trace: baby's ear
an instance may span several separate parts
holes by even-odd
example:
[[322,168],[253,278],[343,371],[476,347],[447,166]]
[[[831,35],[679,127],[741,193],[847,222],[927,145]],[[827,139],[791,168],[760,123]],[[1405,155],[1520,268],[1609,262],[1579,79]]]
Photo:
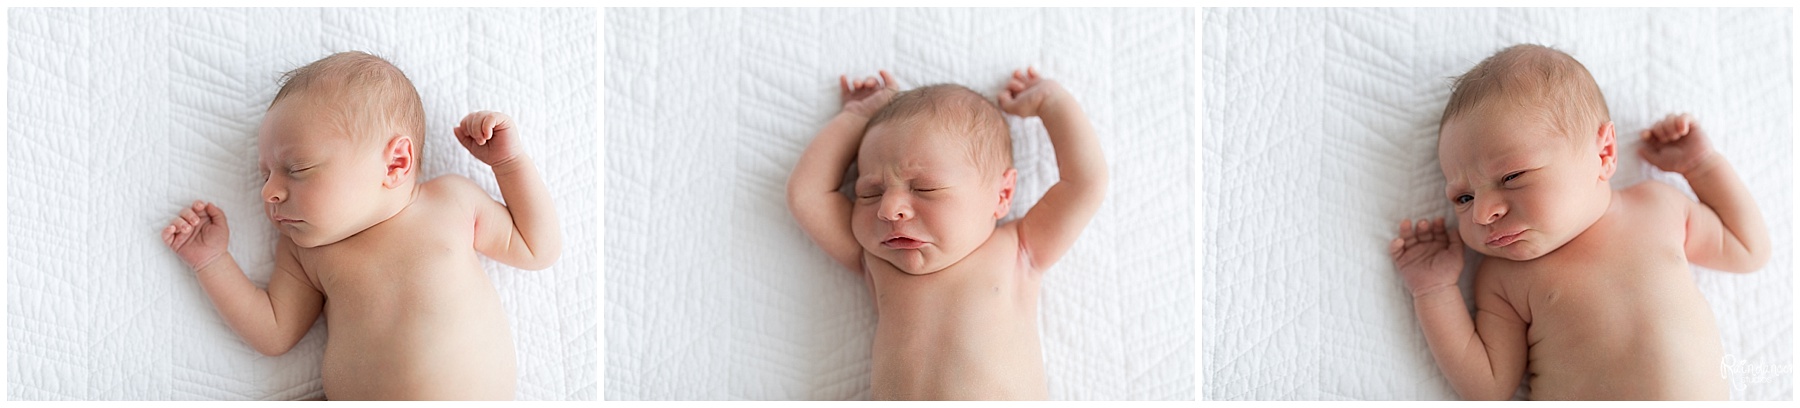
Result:
[[1596,137],[1596,142],[1598,149],[1601,168],[1600,181],[1608,181],[1615,172],[1617,165],[1617,151],[1616,136],[1613,122],[1607,121],[1598,129]]
[[404,184],[416,169],[416,163],[411,138],[397,134],[392,137],[383,150],[383,161],[386,169],[383,186],[387,188],[395,188]]
[[993,216],[997,220],[1005,217],[1010,211],[1010,201],[1014,193],[1016,181],[1016,169],[1009,169],[1005,171],[998,194],[999,199]]

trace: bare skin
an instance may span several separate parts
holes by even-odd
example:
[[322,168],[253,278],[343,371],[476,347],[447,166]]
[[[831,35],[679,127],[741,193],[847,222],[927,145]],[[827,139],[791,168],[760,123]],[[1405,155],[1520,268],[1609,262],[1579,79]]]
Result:
[[[969,159],[957,135],[936,134],[927,126],[881,125],[863,132],[863,125],[898,89],[889,74],[852,83],[840,77],[845,109],[825,127],[803,154],[789,181],[789,207],[807,234],[836,261],[866,276],[879,316],[873,348],[872,396],[877,399],[1046,399],[1047,393],[1036,323],[1041,275],[1065,253],[1099,206],[1105,190],[1106,170],[1094,131],[1072,96],[1055,83],[1030,70],[1015,73],[998,102],[1008,114],[1041,117],[1056,151],[1061,180],[1020,220],[996,226],[1009,210],[1016,169],[985,173]],[[837,191],[842,173],[854,159],[859,169],[854,202]]]
[[[1717,326],[1687,267],[1690,262],[1713,269],[1743,272],[1758,270],[1769,258],[1768,237],[1753,200],[1723,157],[1709,149],[1705,135],[1688,115],[1671,116],[1642,134],[1646,146],[1639,152],[1654,166],[1686,176],[1701,201],[1693,202],[1672,187],[1651,181],[1614,192],[1606,184],[1617,163],[1611,122],[1588,135],[1557,135],[1549,125],[1531,124],[1519,107],[1500,105],[1450,120],[1441,130],[1440,155],[1461,228],[1446,229],[1443,221],[1404,221],[1390,249],[1404,281],[1414,297],[1414,307],[1438,365],[1463,399],[1509,399],[1521,378],[1529,375],[1530,398],[1594,400],[1728,399],[1728,388],[1720,372],[1722,352]],[[1474,281],[1476,315],[1471,319],[1457,285],[1465,245],[1484,254]]]
[[282,234],[276,246],[275,265],[267,290],[253,286],[226,249],[229,233],[224,212],[210,203],[196,202],[164,229],[164,241],[191,267],[230,327],[263,355],[280,355],[297,343],[323,311],[329,334],[322,367],[327,398],[353,400],[394,399],[512,399],[516,384],[514,352],[509,324],[496,292],[479,263],[478,253],[523,269],[545,269],[559,256],[561,238],[548,190],[518,143],[515,125],[504,114],[483,111],[470,114],[454,132],[472,155],[492,166],[508,206],[497,203],[467,178],[452,175],[415,185],[414,148],[409,138],[396,135],[380,145],[351,142],[342,125],[315,120],[332,110],[328,91],[310,91],[280,101],[269,110],[259,135],[265,183],[263,190],[266,214]]

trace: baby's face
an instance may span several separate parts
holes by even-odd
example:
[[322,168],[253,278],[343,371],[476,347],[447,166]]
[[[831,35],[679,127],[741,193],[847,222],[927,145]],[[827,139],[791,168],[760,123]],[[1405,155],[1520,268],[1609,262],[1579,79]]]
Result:
[[1447,184],[1446,197],[1454,206],[1459,224],[1457,228],[1466,245],[1486,255],[1518,261],[1536,259],[1562,246],[1592,225],[1604,212],[1610,200],[1610,146],[1603,150],[1598,141],[1599,129],[1585,134],[1565,134],[1527,108],[1497,106],[1466,113],[1449,121],[1440,129],[1439,158]]
[[385,171],[379,148],[355,142],[343,120],[328,104],[311,95],[301,94],[283,99],[268,111],[259,130],[260,173],[266,178],[262,191],[266,214],[282,233],[302,247],[314,247],[337,242],[380,222],[375,210],[378,195],[382,192]]
[[934,126],[885,123],[867,131],[857,159],[859,175],[854,184],[855,196],[852,218],[853,235],[864,250],[910,274],[921,275],[939,271],[966,257],[988,239],[994,230],[996,221],[1006,213],[1006,201],[1001,198],[1001,176],[982,174],[971,161],[965,147],[958,139],[965,135],[945,134]]

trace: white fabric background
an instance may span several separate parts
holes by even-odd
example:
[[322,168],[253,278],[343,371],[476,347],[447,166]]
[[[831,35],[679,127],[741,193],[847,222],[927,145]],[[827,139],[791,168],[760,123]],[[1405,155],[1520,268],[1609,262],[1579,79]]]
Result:
[[[785,181],[802,150],[838,108],[837,75],[869,76],[886,67],[907,86],[955,81],[992,97],[1012,70],[1033,64],[1074,92],[1096,127],[1111,170],[1108,198],[1080,239],[1043,281],[1040,316],[1050,395],[1054,399],[1194,399],[1193,274],[1193,11],[1189,10],[944,10],[898,9],[762,10],[610,9],[606,21],[606,172],[609,189],[606,267],[607,399],[867,399],[874,310],[860,278],[829,260],[800,230],[785,207]],[[1014,120],[1015,157],[1020,177],[1014,217],[1034,204],[1055,177],[1053,153],[1038,120]]]
[[448,132],[466,113],[486,108],[506,112],[519,121],[528,147],[554,196],[565,237],[564,255],[553,268],[532,273],[483,260],[511,320],[518,358],[518,399],[595,399],[598,391],[597,319],[597,176],[596,13],[592,10],[10,9],[9,16],[7,150],[8,191],[7,330],[8,398],[15,399],[309,399],[322,397],[319,368],[325,333],[322,321],[291,351],[279,357],[262,357],[228,329],[187,268],[160,242],[160,231],[180,209],[197,198],[217,202],[233,223],[231,250],[254,282],[267,284],[276,232],[261,217],[255,133],[281,73],[338,51],[363,50],[388,58],[407,73],[421,93],[427,113],[428,139],[422,160],[422,178],[454,173],[468,176],[498,199],[491,170],[463,150]]
[[[1400,219],[1451,215],[1436,157],[1436,123],[1451,90],[1450,79],[1504,46],[1529,41],[1563,49],[1585,64],[1605,92],[1624,152],[1615,188],[1657,178],[1687,189],[1679,175],[1662,174],[1636,156],[1637,133],[1668,113],[1693,112],[1752,191],[1771,231],[1775,256],[1761,272],[1742,275],[1695,269],[1694,276],[1719,321],[1725,353],[1754,364],[1792,368],[1792,121],[1791,10],[1455,9],[1209,9],[1204,13],[1203,66],[1205,109],[1201,160],[1204,187],[1203,353],[1206,399],[1447,399],[1456,397],[1434,364],[1386,249]],[[1733,399],[1793,399],[1791,371],[1771,378],[1733,377]]]

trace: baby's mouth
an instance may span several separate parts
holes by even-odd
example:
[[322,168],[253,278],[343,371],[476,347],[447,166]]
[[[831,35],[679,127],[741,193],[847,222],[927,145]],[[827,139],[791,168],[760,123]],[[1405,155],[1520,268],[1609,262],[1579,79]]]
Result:
[[1505,247],[1517,241],[1524,231],[1522,230],[1505,233],[1495,233],[1491,235],[1486,243],[1492,247]]
[[902,236],[891,238],[881,243],[884,247],[893,249],[910,250],[920,248],[926,244],[922,241],[911,238]]

